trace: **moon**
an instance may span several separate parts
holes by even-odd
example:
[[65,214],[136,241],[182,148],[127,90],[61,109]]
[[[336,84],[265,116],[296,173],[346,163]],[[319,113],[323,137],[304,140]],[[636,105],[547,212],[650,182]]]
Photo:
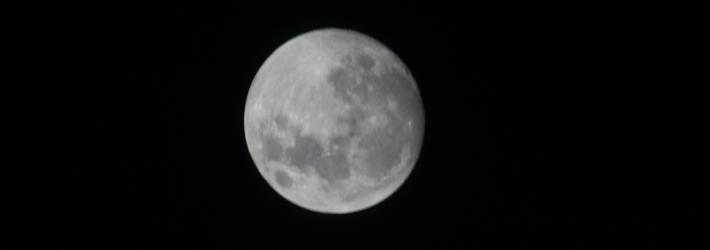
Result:
[[419,90],[415,79],[400,58],[379,41],[356,31],[332,28],[308,31],[289,40],[275,50],[260,67],[249,89],[244,116],[245,136],[250,154],[260,174],[279,195],[296,205],[315,212],[338,214],[355,212],[374,206],[390,196],[404,183],[414,167],[420,152],[424,133],[424,110]]

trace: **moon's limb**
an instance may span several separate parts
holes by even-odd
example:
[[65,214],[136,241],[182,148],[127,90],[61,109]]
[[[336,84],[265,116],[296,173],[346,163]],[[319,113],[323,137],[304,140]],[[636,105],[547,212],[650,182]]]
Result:
[[[249,91],[245,113],[245,133],[250,152],[260,172],[277,192],[290,201],[309,210],[328,213],[343,213],[357,211],[378,203],[393,193],[404,181],[413,167],[421,147],[424,115],[418,90],[414,79],[399,58],[382,44],[360,33],[336,29],[326,29],[306,33],[290,40],[273,52],[259,70]],[[342,173],[345,166],[348,174]]]

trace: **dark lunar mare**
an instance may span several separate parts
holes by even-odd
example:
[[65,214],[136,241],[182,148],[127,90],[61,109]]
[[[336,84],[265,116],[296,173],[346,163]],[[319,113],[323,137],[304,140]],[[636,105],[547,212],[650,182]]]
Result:
[[[314,167],[315,171],[321,178],[331,181],[349,178],[350,174],[345,150],[347,141],[342,141],[338,150],[334,148],[330,149],[330,154],[326,154],[325,150],[318,140],[314,137],[309,135],[301,135],[301,129],[291,124],[286,116],[279,113],[272,118],[277,130],[289,130],[294,136],[294,145],[290,147],[285,145],[274,135],[266,133],[262,123],[259,133],[264,146],[263,151],[264,157],[268,160],[286,162],[304,172],[308,166]],[[278,170],[275,174],[276,180],[281,186],[290,186],[289,182],[290,178],[284,173],[279,173]]]
[[275,135],[267,132],[267,127],[273,123],[277,130],[285,130],[289,128],[289,122],[287,117],[280,113],[279,112],[270,122],[268,119],[260,122],[258,124],[256,133],[258,134],[261,141],[263,145],[263,155],[266,160],[281,161],[284,159],[285,147],[280,139]]
[[374,131],[365,135],[358,145],[361,147],[367,149],[368,156],[366,160],[368,164],[367,175],[373,178],[381,178],[400,162],[401,156],[408,137],[398,125],[395,124],[377,129]]
[[283,154],[283,147],[281,143],[277,138],[272,135],[261,133],[261,140],[264,146],[263,151],[264,157],[269,160],[281,161]]
[[[359,97],[364,104],[370,104],[382,107],[386,107],[388,97],[396,100],[401,108],[396,116],[402,118],[415,118],[421,107],[420,101],[414,86],[413,80],[408,76],[406,72],[402,72],[393,67],[383,67],[385,70],[378,76],[372,69],[374,60],[369,55],[363,54],[344,56],[341,63],[345,66],[333,68],[326,77],[328,82],[334,87],[335,95],[350,104],[354,101],[351,95]],[[356,83],[359,75],[362,84]],[[368,91],[368,86],[372,88],[372,91]],[[358,58],[354,62],[352,57]]]
[[275,179],[278,185],[279,185],[286,188],[290,187],[292,185],[293,181],[283,170],[277,170],[274,175],[275,175]]
[[[290,131],[294,136],[294,146],[287,147],[273,135],[261,133],[265,157],[270,160],[286,162],[302,171],[311,166],[321,178],[330,181],[346,179],[350,176],[350,164],[346,156],[346,151],[353,138],[360,138],[359,147],[367,152],[365,175],[378,179],[383,177],[400,162],[404,147],[412,144],[409,138],[413,138],[412,131],[405,128],[408,119],[416,119],[416,109],[419,104],[412,80],[402,72],[389,68],[380,75],[375,74],[372,70],[375,64],[374,59],[367,54],[354,54],[343,58],[343,67],[334,68],[327,76],[328,81],[334,88],[335,96],[348,103],[351,108],[346,115],[337,118],[337,122],[347,128],[347,133],[331,138],[331,148],[327,151],[315,137],[308,135],[301,135],[301,129],[291,124],[286,116],[280,113],[274,116],[272,121],[277,130]],[[362,129],[370,111],[366,110],[363,105],[375,106],[388,116],[388,124],[365,133]],[[394,112],[386,107],[388,98],[395,100],[398,104],[398,111]],[[286,173],[276,174],[277,182],[284,186],[288,185]],[[360,84],[356,83],[359,76]],[[373,90],[368,92],[368,86]]]
[[375,62],[373,58],[368,55],[364,54],[356,54],[355,57],[356,64],[362,68],[362,69],[367,71],[371,71],[373,66],[375,65]]
[[[402,72],[389,68],[380,75],[375,74],[372,69],[375,63],[369,55],[358,53],[343,57],[342,62],[344,66],[333,69],[327,76],[329,82],[334,87],[335,95],[354,107],[346,116],[337,119],[349,128],[349,133],[346,138],[361,136],[360,147],[366,149],[368,153],[366,161],[368,166],[366,174],[374,178],[381,178],[391,169],[399,163],[405,145],[410,144],[408,138],[412,138],[411,130],[406,129],[408,119],[416,119],[417,117],[414,109],[419,107],[418,97],[411,79]],[[388,116],[389,122],[386,126],[380,127],[366,134],[359,129],[367,116],[366,112],[361,105],[372,105],[378,108]],[[387,108],[387,102],[388,98],[394,99],[398,104],[398,112],[396,113]],[[356,83],[359,75],[361,80],[360,84]],[[368,86],[372,87],[373,91],[368,91]],[[356,98],[363,103],[356,103]]]
[[314,166],[319,160],[323,152],[323,150],[320,144],[316,139],[311,136],[306,136],[294,135],[294,141],[295,143],[293,147],[287,148],[287,154],[289,157],[290,163],[298,167],[302,170],[307,166]]
[[322,145],[312,136],[297,135],[293,138],[295,139],[295,144],[293,147],[287,148],[287,154],[289,157],[291,165],[298,167],[303,172],[307,166],[312,166],[320,177],[329,181],[333,181],[343,179],[347,179],[350,175],[347,159],[345,155],[345,151],[341,149],[332,152],[326,155]]

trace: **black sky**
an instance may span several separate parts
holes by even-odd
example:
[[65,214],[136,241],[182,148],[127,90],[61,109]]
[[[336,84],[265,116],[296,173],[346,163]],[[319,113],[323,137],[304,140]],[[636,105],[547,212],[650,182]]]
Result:
[[[655,30],[671,30],[661,16],[657,19],[635,16],[633,9],[580,6],[511,6],[402,4],[372,8],[343,3],[330,7],[319,6],[243,5],[236,2],[229,4],[169,4],[77,7],[62,17],[50,39],[67,59],[68,77],[61,109],[65,111],[55,126],[69,129],[61,133],[70,163],[61,167],[70,176],[59,186],[51,214],[57,220],[48,230],[61,234],[58,244],[99,249],[207,249],[301,248],[418,247],[425,249],[596,249],[659,248],[668,243],[678,249],[691,249],[702,235],[690,229],[681,241],[664,240],[669,228],[689,229],[701,212],[693,190],[700,184],[692,181],[677,182],[666,166],[681,164],[651,145],[664,138],[645,123],[636,120],[656,115],[642,101],[664,99],[664,95],[644,95],[648,80],[664,76],[652,66],[661,53],[649,41],[661,37]],[[276,194],[259,174],[248,153],[243,133],[243,112],[248,88],[258,68],[272,51],[287,40],[306,31],[328,27],[352,29],[376,38],[398,54],[417,80],[425,106],[426,126],[423,149],[412,175],[396,193],[377,206],[357,213],[337,216],[314,213],[295,206]]]

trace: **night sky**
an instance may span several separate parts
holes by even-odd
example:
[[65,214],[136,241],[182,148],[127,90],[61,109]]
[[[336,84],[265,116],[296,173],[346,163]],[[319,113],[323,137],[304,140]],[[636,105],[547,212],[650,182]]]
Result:
[[[303,249],[307,248],[402,249],[611,249],[648,248],[699,249],[702,232],[690,229],[701,215],[697,181],[680,181],[671,169],[687,166],[655,146],[664,137],[657,131],[664,105],[642,103],[668,97],[647,93],[649,80],[664,77],[653,66],[659,56],[656,30],[671,30],[663,20],[632,16],[624,9],[569,6],[514,6],[395,4],[360,5],[356,3],[308,6],[246,5],[235,3],[193,4],[86,6],[68,11],[57,22],[53,40],[67,57],[67,88],[63,88],[62,115],[54,124],[69,129],[60,133],[69,164],[59,164],[68,177],[50,189],[55,190],[50,233],[60,236],[57,243],[70,249]],[[300,208],[278,195],[261,176],[248,153],[243,128],[244,105],[251,81],[266,58],[285,41],[307,31],[328,27],[357,30],[382,42],[402,59],[417,81],[425,107],[426,125],[424,144],[418,161],[407,181],[388,199],[369,209],[346,215],[321,214]],[[684,230],[682,240],[666,240],[670,231]]]

